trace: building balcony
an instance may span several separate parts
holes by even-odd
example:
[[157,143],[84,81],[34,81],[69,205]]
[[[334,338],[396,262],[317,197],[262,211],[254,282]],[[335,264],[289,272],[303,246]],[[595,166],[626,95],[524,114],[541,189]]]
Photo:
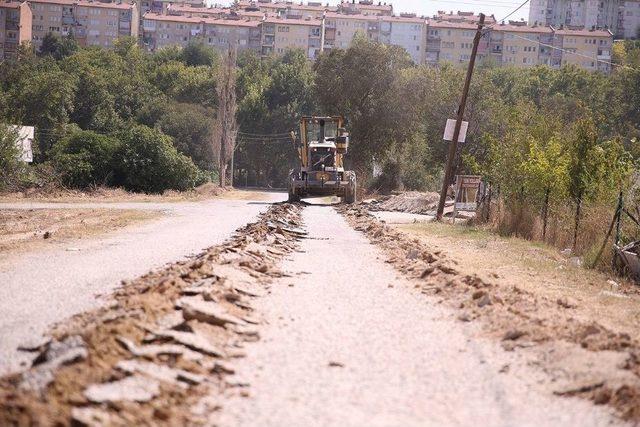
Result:
[[72,25],[75,23],[75,19],[72,15],[62,16],[62,24],[65,25]]

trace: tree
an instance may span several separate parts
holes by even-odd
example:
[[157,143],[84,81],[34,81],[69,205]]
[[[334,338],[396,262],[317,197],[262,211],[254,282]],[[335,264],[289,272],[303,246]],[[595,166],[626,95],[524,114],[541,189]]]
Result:
[[[236,46],[229,46],[228,52],[220,71],[217,87],[217,110],[212,143],[213,150],[216,154],[218,159],[218,169],[220,185],[222,187],[227,186],[226,177],[226,171],[229,163],[233,158],[238,129],[236,115],[237,111],[236,88]],[[233,175],[230,179],[233,185]],[[233,174],[233,164],[231,172]]]
[[52,158],[56,169],[61,173],[63,181],[69,186],[77,188],[86,188],[93,185],[108,185],[113,182],[116,163],[115,155],[121,147],[120,141],[116,138],[91,131],[85,131],[77,128],[72,131],[54,147]]
[[180,58],[187,66],[213,66],[217,60],[217,55],[213,48],[206,45],[203,40],[199,39],[191,40],[182,50],[180,54]]
[[153,193],[160,193],[167,189],[182,190],[190,189],[204,182],[205,178],[189,158],[179,153],[173,145],[170,137],[157,130],[141,125],[136,125],[118,133],[117,137],[122,143],[121,147],[115,155],[115,184],[120,185],[131,191],[139,191]]
[[214,114],[214,110],[195,104],[177,103],[162,97],[156,101],[148,104],[139,113],[138,120],[145,125],[158,128],[164,133],[172,137],[178,151],[190,157],[198,167],[204,170],[215,170],[217,166],[211,143],[213,132],[211,118]]
[[316,95],[324,114],[345,116],[348,120],[353,143],[350,149],[349,158],[356,170],[362,173],[369,171],[374,159],[382,163],[390,152],[399,130],[394,121],[395,117],[393,112],[397,105],[393,90],[395,80],[400,70],[413,66],[407,52],[403,49],[371,41],[360,35],[354,39],[351,46],[345,50],[336,49],[320,56],[314,67],[316,74]]
[[51,33],[47,33],[43,39],[39,52],[43,56],[51,55],[54,59],[59,60],[72,55],[79,49],[79,46],[75,39],[71,33],[67,36],[63,38],[60,37]]
[[18,140],[18,136],[17,129],[10,126],[5,123],[0,122],[0,190],[4,190],[13,186],[23,173],[24,164],[19,157],[21,153],[17,144]]

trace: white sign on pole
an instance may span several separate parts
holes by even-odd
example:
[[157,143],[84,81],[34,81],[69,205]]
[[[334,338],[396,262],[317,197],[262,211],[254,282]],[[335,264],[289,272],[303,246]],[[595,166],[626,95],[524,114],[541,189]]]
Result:
[[[456,124],[456,120],[452,119],[447,119],[446,126],[443,138],[446,141],[452,141]],[[460,132],[458,139],[458,143],[465,143],[469,122],[463,121],[461,125]]]

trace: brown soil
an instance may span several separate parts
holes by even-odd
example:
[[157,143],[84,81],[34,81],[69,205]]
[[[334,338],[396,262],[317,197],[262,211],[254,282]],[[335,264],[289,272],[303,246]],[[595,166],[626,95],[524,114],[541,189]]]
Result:
[[[301,236],[298,207],[286,204],[272,206],[258,221],[242,228],[227,243],[211,248],[192,260],[178,263],[123,285],[114,295],[114,302],[107,307],[79,315],[52,330],[54,343],[63,343],[66,338],[80,336],[88,355],[52,370],[51,382],[40,390],[26,387],[26,379],[43,367],[36,364],[28,371],[0,379],[0,425],[65,425],[82,422],[88,412],[93,419],[101,418],[103,425],[150,425],[160,423],[170,425],[200,424],[206,421],[218,407],[206,396],[236,386],[224,379],[231,369],[220,364],[220,358],[201,348],[191,348],[199,357],[195,359],[181,355],[163,354],[137,357],[131,349],[123,345],[123,338],[141,347],[147,343],[162,344],[170,341],[161,330],[186,334],[220,350],[226,360],[244,356],[239,349],[242,342],[253,340],[251,310],[247,287],[260,288],[268,285],[272,278],[284,275],[275,265],[283,256],[295,249],[296,241]],[[198,382],[161,381],[159,393],[154,398],[139,402],[123,399],[101,404],[91,402],[86,393],[87,387],[96,384],[109,384],[128,376],[115,365],[124,360],[153,362],[158,368],[178,369],[190,376],[200,375]],[[214,306],[223,313],[218,318],[229,318],[245,325],[226,323],[222,327],[208,319],[182,309],[185,298]],[[54,344],[46,344],[37,349],[43,358]],[[179,320],[167,326],[167,319],[177,316]],[[195,287],[202,293],[191,296]]]
[[[564,396],[578,396],[590,399],[596,404],[608,404],[615,408],[623,419],[640,422],[640,334],[637,328],[629,331],[616,325],[604,325],[593,312],[577,309],[589,301],[576,302],[572,297],[560,297],[532,292],[529,287],[542,283],[533,276],[522,276],[514,282],[499,280],[505,273],[488,268],[484,271],[448,254],[457,252],[450,248],[436,247],[417,238],[392,228],[379,221],[360,206],[344,206],[338,208],[354,228],[365,233],[373,243],[379,245],[387,256],[387,261],[408,277],[415,280],[415,287],[460,311],[459,320],[463,322],[480,322],[488,337],[499,340],[505,350],[526,352],[543,371],[547,373],[555,393]],[[473,254],[490,263],[491,253],[480,253]]]
[[22,251],[48,245],[68,239],[82,238],[112,231],[124,227],[133,223],[151,219],[158,216],[159,212],[135,210],[89,209],[36,209],[24,210],[0,210],[0,253]]

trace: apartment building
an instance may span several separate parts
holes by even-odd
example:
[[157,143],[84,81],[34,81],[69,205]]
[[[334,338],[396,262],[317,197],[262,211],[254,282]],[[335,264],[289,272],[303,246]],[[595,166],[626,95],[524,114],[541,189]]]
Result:
[[618,20],[617,29],[614,30],[617,37],[624,39],[640,39],[640,0],[621,0],[618,15]]
[[426,53],[427,31],[426,19],[415,16],[417,15],[403,14],[399,16],[382,16],[379,18],[380,24],[380,36],[379,41],[386,44],[402,47],[409,53],[414,63],[419,64],[423,64],[426,59]]
[[300,49],[304,50],[308,58],[312,60],[317,58],[321,51],[322,30],[323,26],[321,20],[313,19],[288,19],[269,17],[262,21],[262,45],[261,52],[263,56],[274,54],[283,54],[289,49]]
[[[607,30],[591,30],[557,29],[547,26],[539,26],[529,27],[520,23],[509,24],[498,24],[490,28],[481,39],[478,50],[478,61],[482,62],[489,58],[498,65],[525,68],[543,64],[555,68],[569,64],[573,64],[590,71],[609,72],[613,34]],[[469,60],[477,25],[464,22],[429,21],[427,29],[426,63],[435,65],[444,61],[465,67]]]
[[325,49],[337,48],[342,49],[348,48],[351,44],[355,36],[359,33],[371,40],[379,41],[380,31],[380,24],[378,16],[373,16],[360,14],[354,15],[349,15],[333,12],[328,12],[325,16]]
[[185,46],[192,40],[201,40],[206,44],[216,49],[224,51],[231,45],[236,45],[239,51],[249,49],[259,51],[261,44],[260,21],[247,21],[220,19],[211,17],[167,15],[153,13],[149,12],[143,16],[143,34],[142,43],[150,50],[154,50],[169,46]]
[[530,0],[529,25],[553,26],[557,28],[561,26],[573,28],[596,29],[610,30],[618,38],[638,38],[640,29],[640,0]]
[[31,9],[26,2],[14,1],[2,1],[0,4],[0,61],[6,59],[15,59],[19,45],[23,43],[31,41],[32,14]]
[[[426,63],[434,65],[444,61],[456,64],[460,64],[467,63],[470,58],[474,37],[477,29],[477,25],[469,22],[461,22],[439,21],[433,20],[428,22],[426,33],[427,31],[426,53],[425,57]],[[478,50],[478,55],[480,59],[484,58],[487,54],[490,45],[488,37],[482,37]]]
[[135,4],[125,3],[105,3],[89,0],[34,0],[30,2],[33,15],[32,32],[32,41],[35,47],[39,48],[45,35],[49,33],[63,37],[71,35],[83,46],[96,46],[111,47],[118,37],[129,36],[137,37],[139,28],[138,10]]
[[562,49],[562,51],[556,50],[554,53],[559,57],[553,65],[555,66],[572,64],[591,71],[599,71],[607,73],[611,71],[611,56],[613,41],[613,34],[608,30],[575,30],[559,29],[554,32],[555,38],[554,45]]
[[501,24],[492,28],[487,37],[491,47],[490,51],[492,56],[498,64],[520,68],[526,68],[541,64],[550,65],[556,65],[551,62],[551,48],[544,45],[553,46],[553,29],[550,27],[528,27],[525,25],[517,25]]

